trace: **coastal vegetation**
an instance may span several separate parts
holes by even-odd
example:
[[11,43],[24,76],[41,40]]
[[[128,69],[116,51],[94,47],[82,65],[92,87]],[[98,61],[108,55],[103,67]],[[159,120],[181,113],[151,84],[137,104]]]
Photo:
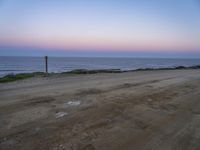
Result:
[[188,66],[190,67],[183,66],[179,66],[171,68],[142,68],[134,70],[129,70],[111,69],[102,69],[94,70],[80,69],[76,69],[71,71],[59,73],[47,73],[41,72],[25,73],[13,74],[9,74],[5,76],[0,78],[0,83],[9,82],[19,80],[25,79],[33,77],[43,77],[57,75],[63,75],[72,74],[70,75],[77,74],[89,74],[106,73],[119,73],[128,72],[143,71],[166,70],[175,70],[192,69],[200,69],[200,65],[195,65],[197,66]]

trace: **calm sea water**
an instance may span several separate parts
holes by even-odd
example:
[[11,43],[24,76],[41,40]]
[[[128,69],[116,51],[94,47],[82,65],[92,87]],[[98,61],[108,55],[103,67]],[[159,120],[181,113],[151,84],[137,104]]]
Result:
[[[61,72],[68,71],[76,69],[115,69],[128,70],[132,70],[140,68],[157,68],[168,67],[183,66],[187,66],[200,65],[200,59],[161,59],[155,58],[157,59],[147,58],[88,58],[68,57],[70,58],[64,57],[49,57],[49,72]],[[16,74],[16,73],[33,72],[44,71],[45,67],[44,58],[42,57],[0,57],[0,76],[4,76],[4,75],[13,73]]]

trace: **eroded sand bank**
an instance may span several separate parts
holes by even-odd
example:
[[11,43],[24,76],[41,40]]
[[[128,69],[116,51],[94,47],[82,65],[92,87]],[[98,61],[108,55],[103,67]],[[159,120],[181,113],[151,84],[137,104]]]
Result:
[[64,75],[52,77],[40,78],[34,78],[8,83],[4,83],[0,84],[0,149],[5,150],[15,149],[18,150],[80,150],[147,150],[151,149],[158,150],[200,150],[200,70],[190,70],[143,71],[126,73],[65,76]]

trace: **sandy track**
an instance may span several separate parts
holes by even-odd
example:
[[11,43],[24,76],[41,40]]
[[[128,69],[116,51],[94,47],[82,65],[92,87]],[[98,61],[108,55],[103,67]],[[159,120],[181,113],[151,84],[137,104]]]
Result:
[[9,83],[0,84],[0,149],[6,150],[10,149],[35,150],[64,150],[145,150],[153,149],[158,150],[200,150],[200,70],[169,70],[167,71],[145,71],[128,73],[84,75],[68,76],[61,76],[42,78],[35,78]]

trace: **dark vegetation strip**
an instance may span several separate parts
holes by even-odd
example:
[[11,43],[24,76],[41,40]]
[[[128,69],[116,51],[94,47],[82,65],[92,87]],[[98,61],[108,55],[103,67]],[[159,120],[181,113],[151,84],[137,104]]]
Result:
[[124,71],[119,69],[102,69],[96,70],[78,69],[67,72],[57,73],[48,73],[39,72],[29,73],[11,74],[5,76],[0,78],[0,83],[9,82],[24,79],[34,77],[38,77],[36,76],[42,77],[54,75],[65,74],[63,75],[72,74],[89,74],[106,73],[118,73],[129,72],[142,71],[146,71],[163,70],[178,70],[195,69],[200,69],[200,65],[195,65],[197,66],[192,66],[188,67],[182,66],[163,68],[142,68],[134,70],[128,70]]
[[37,76],[45,76],[45,73],[41,72],[35,72],[33,73],[25,73],[13,74],[9,74],[5,76],[0,78],[0,83],[9,82],[18,80],[23,79],[29,78]]

